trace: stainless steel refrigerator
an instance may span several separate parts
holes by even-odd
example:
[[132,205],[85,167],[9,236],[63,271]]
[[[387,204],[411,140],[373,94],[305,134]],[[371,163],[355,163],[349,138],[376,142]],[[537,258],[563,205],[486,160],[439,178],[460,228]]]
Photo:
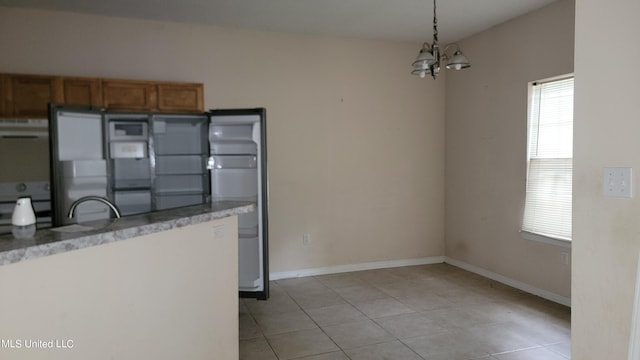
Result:
[[114,113],[100,109],[82,108],[51,104],[50,108],[51,174],[54,227],[78,221],[106,218],[113,216],[108,207],[98,202],[87,202],[78,206],[76,220],[67,219],[67,213],[72,202],[83,196],[92,195],[102,196],[114,202],[124,216],[204,203],[209,201],[232,200],[251,201],[256,203],[256,212],[239,215],[239,292],[242,297],[268,299],[268,183],[266,155],[266,112],[264,108],[212,110],[203,114]]

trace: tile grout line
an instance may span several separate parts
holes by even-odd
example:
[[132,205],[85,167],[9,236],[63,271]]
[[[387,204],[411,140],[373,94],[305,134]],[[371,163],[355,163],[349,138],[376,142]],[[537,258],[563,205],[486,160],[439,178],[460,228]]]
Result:
[[[364,316],[382,329],[388,334],[390,335],[397,341],[404,345],[420,359],[424,360],[424,358],[417,353],[400,339],[394,335],[389,332],[373,318],[370,317],[359,309],[356,305],[335,291],[335,289],[328,286],[318,280],[325,286],[334,292],[342,299]],[[387,293],[383,290],[379,288],[374,284],[366,280],[358,278],[358,280],[362,281],[367,284],[373,287],[382,293],[386,295],[395,300],[400,302],[400,300]],[[367,346],[382,344],[387,342],[377,342],[379,343],[370,344],[359,347],[353,349],[361,348]],[[415,313],[417,311],[412,311]],[[346,354],[344,350],[342,351]]]
[[[397,341],[401,344],[406,347],[420,359],[425,359],[401,339],[391,333],[378,322],[383,318],[397,316],[403,314],[390,315],[383,317],[372,318],[360,309],[353,300],[349,300],[335,290],[344,287],[351,287],[347,286],[338,287],[327,285],[331,282],[326,283],[314,276],[310,276],[313,280],[318,282],[321,285],[323,289],[337,296],[337,298],[354,308],[358,314],[362,315],[366,319],[377,326],[385,332],[385,334],[389,335],[389,339],[395,339],[390,341],[382,341],[347,349],[342,348],[316,321],[310,314],[309,312],[317,308],[311,308],[307,309],[302,307],[300,302],[296,300],[285,286],[281,286],[281,290],[286,297],[295,304],[300,311],[307,316],[316,327],[329,339],[344,356],[350,359],[350,356],[347,355],[346,350],[352,350],[364,347]],[[351,273],[344,273],[348,276],[361,282],[365,286],[369,287],[377,291],[386,298],[395,300],[413,312],[406,314],[425,314],[425,311],[416,311],[417,307],[412,306],[405,304],[401,297],[399,297],[397,293],[385,291],[384,284],[391,284],[394,282],[371,282],[378,277],[374,276],[373,278],[361,277],[356,276]],[[494,359],[495,356],[533,349],[543,348],[563,358],[567,358],[565,355],[547,347],[567,342],[565,341],[560,341],[546,344],[538,344],[534,346],[493,353],[486,353],[490,357],[487,359]],[[247,311],[251,318],[256,324],[270,349],[277,359],[282,359],[276,353],[264,332],[263,328],[258,323],[254,314],[248,306]],[[405,281],[411,282],[413,280],[400,274],[392,274],[389,275],[393,275]],[[476,289],[472,287],[470,290],[480,295],[485,295],[484,289]],[[332,351],[309,355],[299,359],[303,359],[310,356],[326,354],[333,352]],[[490,323],[493,325],[499,325],[504,322],[497,319],[496,322]],[[457,307],[459,306],[464,308],[465,304],[463,303],[456,304],[452,307]],[[452,281],[466,280],[454,277],[450,277]],[[362,301],[361,303],[374,302],[378,299]],[[441,274],[434,274],[441,276],[448,277],[446,273]],[[379,280],[387,280],[384,276]],[[488,297],[489,301],[493,297]],[[375,311],[372,315],[376,315]],[[340,323],[336,325],[344,325]],[[334,325],[326,325],[330,327]],[[464,285],[462,282],[460,286]],[[488,296],[492,294],[485,294]],[[496,295],[500,295],[498,292]],[[281,333],[286,334],[287,332]],[[352,322],[347,322],[347,324]]]
[[[326,337],[333,342],[336,347],[349,359],[350,358],[346,353],[324,330],[307,312],[298,302],[295,298],[294,299],[284,287],[283,290],[286,294],[299,308],[305,315],[309,317],[309,318]],[[321,283],[324,286],[328,289],[334,291],[322,283]],[[321,355],[319,354],[313,354],[312,356],[317,355]],[[339,294],[335,294],[343,298]],[[326,354],[325,352],[320,354]],[[316,278],[312,276],[312,278]],[[329,353],[331,352],[326,352]]]

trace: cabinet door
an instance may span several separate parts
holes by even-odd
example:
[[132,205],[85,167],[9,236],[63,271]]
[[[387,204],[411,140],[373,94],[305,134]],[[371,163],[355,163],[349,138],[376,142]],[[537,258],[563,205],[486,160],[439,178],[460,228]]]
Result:
[[186,83],[180,84],[160,83],[157,85],[158,89],[158,111],[177,112],[197,112],[201,113],[204,111],[203,96],[203,84],[190,84]]
[[61,102],[62,97],[58,89],[60,78],[50,76],[28,75],[9,75],[5,82],[5,109],[8,114],[12,116],[23,117],[41,117],[43,118],[48,116],[48,103],[53,102]]
[[157,104],[157,95],[155,83],[150,82],[118,80],[103,80],[102,84],[103,100],[103,107],[113,110],[142,110],[151,111],[155,109]]
[[7,117],[11,116],[8,107],[9,98],[8,97],[9,79],[9,75],[4,74],[0,74],[0,117]]
[[78,105],[85,105],[98,107],[102,107],[102,96],[100,80],[95,78],[72,78],[66,77],[61,79],[62,87],[63,101],[65,104]]

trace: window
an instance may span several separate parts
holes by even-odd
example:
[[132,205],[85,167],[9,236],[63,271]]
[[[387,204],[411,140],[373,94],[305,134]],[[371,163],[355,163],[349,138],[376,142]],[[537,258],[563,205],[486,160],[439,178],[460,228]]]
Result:
[[565,78],[560,80],[532,83],[531,88],[528,137],[528,167],[525,208],[522,228],[524,238],[544,240],[561,240],[570,241],[572,237],[572,178],[573,156],[573,92],[574,82],[573,78]]

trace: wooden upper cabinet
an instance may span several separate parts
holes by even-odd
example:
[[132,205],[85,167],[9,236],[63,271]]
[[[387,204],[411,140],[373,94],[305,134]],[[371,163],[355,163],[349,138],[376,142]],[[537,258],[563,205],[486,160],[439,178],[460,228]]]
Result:
[[7,94],[9,76],[5,74],[0,74],[0,116],[10,116],[8,108],[9,100]]
[[116,110],[129,110],[152,111],[156,109],[157,101],[157,94],[156,85],[151,82],[120,80],[102,80],[103,107]]
[[79,78],[65,77],[60,80],[61,87],[61,91],[63,95],[63,103],[71,105],[85,105],[97,107],[102,107],[102,98],[101,83],[100,79],[94,78]]
[[204,112],[204,103],[203,99],[204,87],[202,83],[189,83],[146,81],[106,79],[95,78],[10,74],[0,74],[0,116],[9,117],[23,117],[44,118],[48,117],[48,104],[51,102],[63,104],[99,107],[120,111],[169,112]]
[[60,78],[52,76],[30,75],[5,75],[2,97],[5,103],[3,114],[7,116],[24,117],[47,117],[48,113],[48,104],[51,102],[62,102],[62,95],[59,90],[59,84]]
[[157,85],[158,93],[158,100],[157,107],[160,112],[204,112],[203,88],[203,84],[187,83],[160,83]]

